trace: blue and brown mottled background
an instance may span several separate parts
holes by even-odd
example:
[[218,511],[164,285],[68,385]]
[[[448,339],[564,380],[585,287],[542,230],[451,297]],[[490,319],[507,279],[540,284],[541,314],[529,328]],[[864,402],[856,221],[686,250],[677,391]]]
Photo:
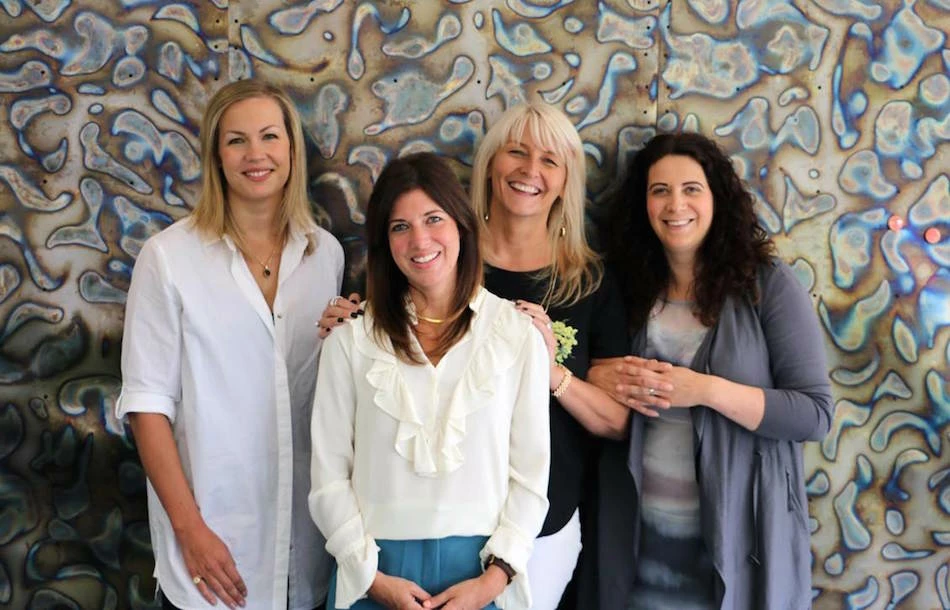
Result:
[[828,439],[807,449],[816,608],[950,608],[950,178],[950,44],[950,1],[768,0],[579,0],[203,1],[0,0],[0,606],[16,608],[145,608],[154,594],[141,468],[126,429],[114,419],[123,310],[132,265],[144,240],[187,212],[198,191],[197,125],[207,97],[224,82],[253,75],[274,80],[299,102],[309,139],[314,210],[348,248],[350,286],[361,276],[363,205],[384,161],[406,150],[433,149],[453,157],[464,175],[485,127],[511,103],[538,96],[565,109],[577,124],[588,151],[592,219],[598,219],[604,193],[632,151],[656,131],[697,130],[718,137],[760,199],[759,216],[812,294],[827,340],[838,415]]

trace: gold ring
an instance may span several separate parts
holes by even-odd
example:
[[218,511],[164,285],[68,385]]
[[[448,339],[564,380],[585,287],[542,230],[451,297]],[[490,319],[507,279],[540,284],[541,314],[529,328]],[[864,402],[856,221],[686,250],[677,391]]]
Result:
[[203,580],[201,576],[194,576],[192,580],[195,585],[199,585],[202,581]]

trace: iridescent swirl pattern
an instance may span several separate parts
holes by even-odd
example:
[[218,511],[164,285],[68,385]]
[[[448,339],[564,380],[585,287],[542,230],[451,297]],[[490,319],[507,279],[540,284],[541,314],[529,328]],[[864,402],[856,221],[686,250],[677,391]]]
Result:
[[323,0],[198,1],[0,0],[0,458],[0,606],[15,608],[154,608],[154,585],[144,499],[145,479],[127,428],[112,415],[118,391],[123,307],[135,258],[146,239],[189,211],[199,189],[198,124],[206,99],[222,82],[254,76],[276,81],[299,103],[308,139],[314,213],[346,245],[350,288],[362,278],[364,206],[373,180],[387,160],[406,151],[436,150],[452,158],[461,174],[468,175],[474,147],[506,106],[539,97],[566,110],[580,130],[588,157],[592,223],[602,218],[604,199],[631,152],[657,131],[696,130],[717,137],[758,197],[758,216],[812,295],[827,341],[837,412],[832,431],[823,442],[809,447],[807,464],[814,566],[814,607],[823,609],[950,608],[950,143],[950,1],[941,0],[409,0],[402,2]]

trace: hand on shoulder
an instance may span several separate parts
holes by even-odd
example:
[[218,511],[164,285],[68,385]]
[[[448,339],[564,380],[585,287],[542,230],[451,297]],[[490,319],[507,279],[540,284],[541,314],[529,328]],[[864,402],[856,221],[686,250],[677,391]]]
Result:
[[340,325],[348,319],[354,319],[363,314],[363,310],[360,305],[361,301],[360,294],[353,292],[346,299],[341,296],[334,296],[328,303],[317,325],[319,329],[318,335],[321,339],[325,339],[329,335],[333,328]]

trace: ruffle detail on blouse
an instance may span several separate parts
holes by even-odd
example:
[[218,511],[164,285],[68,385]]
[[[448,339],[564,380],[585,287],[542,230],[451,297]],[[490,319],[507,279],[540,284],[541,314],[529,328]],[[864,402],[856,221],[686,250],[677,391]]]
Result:
[[[494,379],[512,366],[527,340],[527,335],[533,328],[526,317],[509,304],[482,291],[472,303],[476,314],[472,322],[474,344],[471,356],[444,413],[439,413],[429,429],[422,420],[399,368],[399,364],[387,341],[387,350],[381,349],[372,338],[370,313],[365,315],[363,328],[354,328],[357,349],[374,361],[365,377],[374,390],[374,404],[398,422],[394,450],[411,464],[416,475],[431,477],[444,476],[460,468],[465,461],[461,445],[466,437],[466,417],[490,404],[494,393]],[[482,316],[490,316],[491,320],[478,319]]]

